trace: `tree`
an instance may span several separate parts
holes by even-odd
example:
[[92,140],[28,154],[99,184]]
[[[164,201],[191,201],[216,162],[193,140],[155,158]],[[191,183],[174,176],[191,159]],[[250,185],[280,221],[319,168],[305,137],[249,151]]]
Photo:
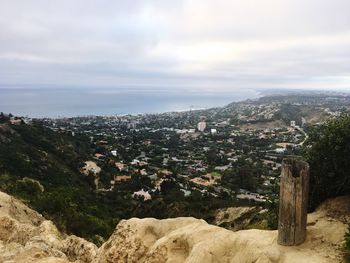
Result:
[[350,194],[350,115],[343,115],[335,119],[330,120],[318,128],[315,128],[309,133],[309,137],[304,146],[304,155],[310,166],[310,208],[314,209],[323,201],[328,198],[346,194]]
[[210,165],[217,165],[218,160],[217,151],[214,149],[210,149],[207,153],[206,155],[207,163]]

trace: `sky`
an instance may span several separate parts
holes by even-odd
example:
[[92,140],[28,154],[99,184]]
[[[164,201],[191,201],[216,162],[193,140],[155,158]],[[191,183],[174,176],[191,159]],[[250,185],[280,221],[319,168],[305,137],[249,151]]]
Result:
[[221,90],[250,89],[303,89],[350,90],[350,1],[346,0],[134,0],[59,0],[0,0],[0,87],[37,87],[41,88],[78,87],[115,87],[129,89],[165,89]]

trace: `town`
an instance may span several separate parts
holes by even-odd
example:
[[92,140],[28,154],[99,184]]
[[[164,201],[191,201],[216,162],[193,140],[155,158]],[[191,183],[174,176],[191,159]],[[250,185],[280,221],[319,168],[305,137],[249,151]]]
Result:
[[122,191],[133,185],[132,198],[146,201],[152,199],[154,195],[174,185],[182,192],[183,196],[190,196],[194,191],[215,197],[224,195],[237,200],[246,200],[257,203],[265,202],[268,196],[273,193],[273,189],[279,177],[282,158],[298,156],[307,137],[308,130],[326,120],[349,110],[350,98],[346,95],[318,95],[304,95],[268,96],[255,100],[233,103],[221,108],[182,112],[112,116],[88,116],[71,118],[43,119],[44,125],[55,131],[75,136],[79,134],[89,137],[92,149],[91,158],[82,161],[81,172],[91,179],[96,191]]

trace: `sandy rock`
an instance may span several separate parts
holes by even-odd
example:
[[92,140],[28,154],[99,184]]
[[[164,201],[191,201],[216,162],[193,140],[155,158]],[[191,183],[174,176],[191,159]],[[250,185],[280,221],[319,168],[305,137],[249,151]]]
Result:
[[71,262],[60,258],[51,257],[47,257],[36,261],[34,262],[38,263],[69,263]]
[[39,236],[34,236],[25,244],[24,249],[25,251],[30,250],[34,248],[38,249],[44,252],[48,256],[53,256],[55,257],[67,259],[67,256],[62,252],[61,245],[58,247],[53,246],[50,242],[43,238]]
[[341,248],[346,228],[345,223],[324,216],[324,211],[318,211],[310,216],[306,242],[296,247],[286,247],[277,245],[277,231],[257,230],[246,230],[234,232],[215,226],[207,224],[205,221],[192,218],[181,218],[160,220],[152,219],[139,219],[135,218],[121,222],[112,236],[99,250],[99,263],[124,262],[188,262],[199,262],[203,263],[216,262],[292,262],[304,263],[315,262],[341,262],[342,254]]
[[345,223],[350,221],[350,195],[346,196],[340,196],[335,198],[329,199],[322,203],[317,210],[317,212],[322,214],[323,215]]
[[0,191],[0,262],[17,263],[28,262],[73,262],[77,263],[84,262],[91,262],[95,259],[97,252],[97,247],[93,244],[81,238],[74,236],[69,236],[62,234],[52,222],[44,219],[41,215],[34,211],[18,200]]
[[2,241],[0,241],[0,262],[4,262],[7,260],[14,258],[17,254],[22,252],[24,251],[24,247],[21,245],[17,243],[12,242],[10,243],[5,243]]
[[12,218],[21,223],[25,223],[30,224],[35,226],[39,226],[44,220],[44,218],[40,214],[35,211],[31,209],[20,201],[6,194],[7,193],[0,192],[0,216],[4,215]]
[[66,254],[69,260],[74,261],[90,263],[91,262],[96,259],[98,249],[97,246],[92,243],[87,241],[83,239],[73,235],[68,237],[63,241],[63,247],[62,251]]
[[254,207],[228,207],[230,208],[219,209],[216,213],[215,218],[213,224],[222,227],[229,229],[234,231],[243,229],[244,227],[250,223],[253,218],[253,216],[261,210],[260,208]]
[[140,221],[141,219],[134,218],[127,220],[122,220],[119,224],[109,240],[102,245],[99,250],[99,256],[98,263],[111,262],[141,262],[148,253],[149,250],[156,241],[179,228],[184,227],[189,225],[201,223],[206,224],[205,221],[192,218],[182,218],[159,220],[151,218],[142,219],[142,224]]
[[64,248],[63,247],[62,241],[65,236],[64,234],[60,233],[56,226],[54,225],[52,221],[46,220],[42,222],[42,223],[39,227],[39,234],[40,238],[46,241],[46,243],[50,245],[50,246],[60,250]]
[[[51,256],[46,252],[38,248],[33,247],[33,248],[28,249],[19,253],[14,257],[10,260],[7,261],[9,263],[38,263],[36,262],[47,263],[67,263],[71,262],[67,260],[62,258],[53,257]],[[5,260],[4,263],[6,263],[7,262]]]
[[30,224],[25,223],[23,224],[12,218],[8,216],[1,216],[0,219],[0,240],[6,242],[16,242],[22,245],[24,245],[32,236],[36,235],[38,231],[37,231],[36,227]]

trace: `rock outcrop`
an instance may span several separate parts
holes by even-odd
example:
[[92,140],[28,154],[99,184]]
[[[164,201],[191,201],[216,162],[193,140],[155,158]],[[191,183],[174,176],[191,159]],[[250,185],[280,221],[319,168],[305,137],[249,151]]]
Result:
[[60,232],[52,222],[47,220],[39,214],[16,199],[4,193],[0,192],[0,262],[17,263],[43,262],[52,263],[78,262],[85,263],[89,263],[95,260],[98,250],[95,245],[83,239],[73,236],[68,236]]
[[111,237],[99,250],[99,263],[126,262],[199,262],[203,263],[210,262],[304,262],[341,262],[342,255],[341,251],[346,225],[331,218],[326,218],[323,213],[318,212],[310,216],[307,240],[302,245],[295,247],[285,247],[277,245],[277,231],[249,230],[234,232],[208,224],[204,221],[192,218],[181,218],[160,220],[152,219],[140,219],[134,218],[120,222],[115,232]]
[[179,218],[160,220],[151,218],[141,219],[135,218],[121,221],[112,235],[99,249],[93,244],[81,238],[60,233],[51,221],[46,220],[40,215],[9,195],[0,192],[0,262],[15,263],[39,262],[44,263],[64,263],[73,262],[80,263],[149,262],[251,262],[299,262],[342,262],[342,248],[346,224],[350,214],[350,197],[340,197],[326,202],[314,213],[308,215],[307,239],[301,246],[287,247],[276,245],[277,231],[255,230],[244,230],[235,232],[209,224],[202,220],[191,218]]
[[256,214],[266,212],[266,210],[262,210],[262,208],[256,207],[228,207],[230,208],[226,208],[220,209],[216,212],[215,217],[213,224],[228,229],[235,231],[243,229],[251,222]]

